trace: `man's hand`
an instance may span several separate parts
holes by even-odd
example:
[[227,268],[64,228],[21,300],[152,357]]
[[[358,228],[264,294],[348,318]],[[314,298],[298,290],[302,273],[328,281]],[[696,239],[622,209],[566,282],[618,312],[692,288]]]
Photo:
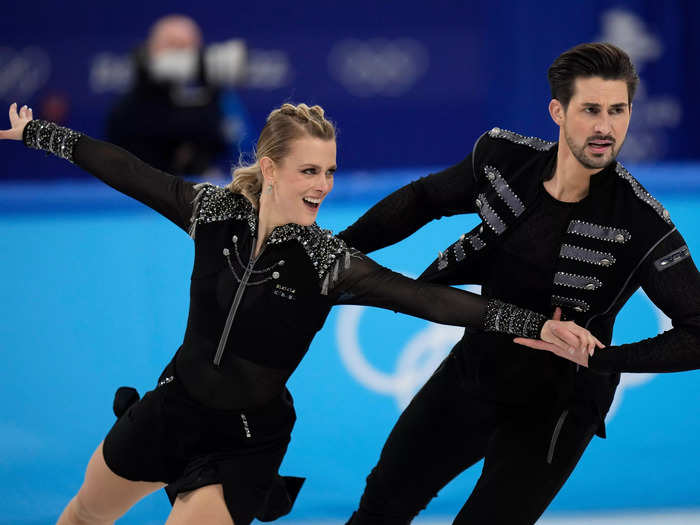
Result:
[[561,321],[561,309],[557,306],[552,319],[545,323],[542,329],[539,340],[526,338],[515,338],[514,342],[531,348],[549,351],[559,356],[586,367],[588,366],[588,358],[593,355],[596,347],[601,348],[606,347],[586,329],[571,321]]

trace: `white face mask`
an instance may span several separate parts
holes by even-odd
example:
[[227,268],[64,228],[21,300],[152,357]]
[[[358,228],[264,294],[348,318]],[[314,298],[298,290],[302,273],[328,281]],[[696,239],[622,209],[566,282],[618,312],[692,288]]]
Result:
[[192,80],[197,75],[198,61],[198,52],[194,50],[174,50],[172,51],[163,51],[156,56],[149,59],[148,64],[149,72],[155,80],[182,83]]

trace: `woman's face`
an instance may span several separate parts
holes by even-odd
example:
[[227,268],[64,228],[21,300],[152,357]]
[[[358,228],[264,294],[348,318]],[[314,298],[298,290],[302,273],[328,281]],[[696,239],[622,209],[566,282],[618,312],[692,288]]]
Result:
[[[308,136],[291,142],[289,154],[278,163],[274,163],[269,158],[261,160],[264,170],[265,183],[260,203],[268,208],[274,224],[278,225],[292,223],[308,226],[314,223],[321,203],[333,187],[334,175],[336,168],[336,144],[334,140],[325,140]],[[272,184],[272,191],[268,189]]]

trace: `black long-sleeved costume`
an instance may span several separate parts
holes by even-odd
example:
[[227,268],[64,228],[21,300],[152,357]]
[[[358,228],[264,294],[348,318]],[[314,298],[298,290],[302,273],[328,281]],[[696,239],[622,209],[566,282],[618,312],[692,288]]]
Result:
[[541,315],[449,287],[417,282],[378,265],[316,225],[305,227],[293,224],[275,227],[258,255],[253,253],[257,238],[257,213],[247,199],[226,189],[206,184],[197,185],[154,169],[118,147],[39,121],[32,121],[25,131],[24,142],[33,147],[39,146],[67,157],[111,186],[151,207],[191,234],[195,241],[195,258],[191,281],[189,318],[183,343],[177,354],[178,375],[191,396],[206,406],[225,409],[261,406],[278,394],[304,355],[334,304],[357,304],[379,306],[441,323],[495,329],[537,337],[545,318]]
[[[673,320],[673,330],[640,342],[597,350],[587,369],[575,375],[570,364],[566,371],[552,359],[544,366],[542,357],[532,353],[517,357],[519,367],[524,359],[530,363],[525,369],[533,381],[559,367],[559,388],[570,394],[573,388],[583,397],[593,398],[602,416],[608,409],[620,372],[665,372],[700,368],[700,277],[682,237],[669,220],[668,214],[620,164],[614,164],[591,177],[590,195],[580,203],[569,204],[556,201],[545,192],[541,182],[552,176],[556,158],[556,145],[496,128],[478,140],[473,151],[461,162],[441,172],[419,179],[385,198],[338,236],[366,253],[400,241],[431,220],[462,213],[479,213],[484,222],[452,245],[420,277],[428,281],[454,284],[473,283],[483,284],[483,294],[541,310],[549,305],[562,307],[566,316],[589,329],[605,343],[610,343],[615,315],[640,285],[656,305]],[[467,336],[472,343],[499,341],[499,337]]]
[[671,222],[665,209],[617,162],[591,177],[590,194],[578,203],[561,203],[548,194],[541,183],[555,172],[557,144],[495,128],[479,139],[470,155],[455,166],[411,183],[380,202],[339,236],[367,253],[402,239],[430,220],[460,213],[479,213],[482,223],[445,249],[420,278],[429,282],[482,284],[482,293],[535,309],[562,307],[564,316],[587,328],[606,343],[610,342],[615,315],[639,286],[673,321],[674,329],[643,342],[597,350],[586,369],[550,353],[525,348],[498,334],[467,332],[398,418],[371,473],[357,510],[348,523],[353,525],[408,524],[451,479],[483,458],[483,469],[475,487],[453,523],[533,524],[537,520],[570,475],[594,434],[605,436],[604,421],[622,371],[674,371],[700,367],[700,278],[683,240]]

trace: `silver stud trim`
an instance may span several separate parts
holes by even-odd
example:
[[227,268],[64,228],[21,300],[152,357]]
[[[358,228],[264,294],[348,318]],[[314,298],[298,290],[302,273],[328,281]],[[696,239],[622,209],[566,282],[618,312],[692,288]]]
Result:
[[[478,234],[473,234],[468,237],[469,241],[471,245],[474,250],[478,251],[482,249],[486,246],[486,243],[480,238]],[[482,228],[480,228],[480,231],[482,231]]]
[[575,311],[580,313],[583,312],[588,312],[590,309],[590,305],[585,301],[578,299],[561,296],[557,295],[552,295],[551,301],[554,306],[559,306],[573,309]]
[[594,277],[568,273],[566,272],[556,272],[554,279],[554,283],[555,285],[587,290],[594,290],[602,287],[603,283],[598,279]]
[[588,249],[573,245],[563,244],[560,250],[560,257],[563,258],[596,265],[606,267],[612,266],[616,261],[615,257],[609,253]]
[[487,164],[484,168],[486,176],[499,196],[505,203],[514,215],[518,217],[525,211],[525,207],[520,198],[515,193],[502,176],[498,169]]
[[546,141],[537,137],[521,135],[515,132],[496,127],[493,127],[488,133],[490,137],[505,139],[517,144],[524,145],[539,151],[548,151],[557,143]]
[[438,252],[437,266],[438,270],[443,270],[449,265],[451,253],[456,262],[462,262],[466,257],[468,249],[469,250],[479,251],[485,247],[486,243],[475,233],[473,234],[462,234],[459,239],[451,245],[443,252]]
[[627,242],[631,239],[631,234],[625,229],[608,226],[599,225],[579,220],[572,220],[569,224],[567,232],[590,238],[623,244]]
[[663,206],[660,202],[653,197],[629,172],[619,161],[616,166],[616,173],[630,184],[635,195],[644,202],[653,208],[662,219],[669,224],[671,224],[670,214]]
[[466,258],[466,253],[464,249],[463,243],[464,243],[465,236],[463,235],[454,245],[455,258],[457,262],[460,262]]
[[504,222],[487,201],[485,194],[480,194],[476,200],[477,206],[479,209],[479,214],[487,225],[495,232],[500,235],[508,228]]

